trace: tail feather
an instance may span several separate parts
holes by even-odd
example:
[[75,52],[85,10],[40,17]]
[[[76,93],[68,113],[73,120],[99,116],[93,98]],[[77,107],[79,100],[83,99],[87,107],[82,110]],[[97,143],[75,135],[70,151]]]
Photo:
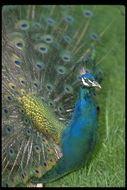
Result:
[[38,183],[38,182],[42,183],[46,183],[54,181],[60,178],[73,171],[74,171],[74,169],[73,167],[71,171],[70,168],[66,167],[64,160],[64,158],[60,158],[62,159],[59,159],[54,167],[41,177],[39,178],[33,177],[29,180],[33,183]]

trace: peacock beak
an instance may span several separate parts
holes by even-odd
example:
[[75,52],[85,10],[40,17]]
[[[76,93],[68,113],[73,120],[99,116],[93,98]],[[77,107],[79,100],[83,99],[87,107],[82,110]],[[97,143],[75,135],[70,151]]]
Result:
[[96,81],[92,81],[92,86],[94,87],[101,88],[100,84]]

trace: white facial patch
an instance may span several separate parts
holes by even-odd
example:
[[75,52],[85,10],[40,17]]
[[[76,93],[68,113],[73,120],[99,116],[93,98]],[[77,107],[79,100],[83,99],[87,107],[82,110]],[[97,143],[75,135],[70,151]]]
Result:
[[84,78],[81,78],[82,81],[85,86],[89,86],[89,84],[85,82]]

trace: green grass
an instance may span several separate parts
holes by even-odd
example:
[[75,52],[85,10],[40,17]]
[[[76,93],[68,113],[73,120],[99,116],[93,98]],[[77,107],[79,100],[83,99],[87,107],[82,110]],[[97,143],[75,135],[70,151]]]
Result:
[[124,57],[125,51],[124,43],[125,39],[125,24],[124,17],[120,11],[124,12],[124,7],[120,6],[120,10],[116,7],[111,6],[107,7],[102,6],[99,7],[99,11],[104,13],[104,17],[100,19],[100,28],[102,23],[103,27],[108,19],[110,23],[112,20],[116,20],[111,23],[110,29],[105,32],[104,37],[102,41],[103,47],[98,48],[97,56],[100,57],[110,50],[110,53],[102,60],[100,64],[102,65],[104,73],[104,80],[102,85],[102,89],[97,96],[100,107],[99,121],[98,142],[95,152],[89,165],[85,166],[79,170],[68,175],[52,183],[46,184],[46,186],[55,187],[125,187],[125,124],[125,63]]

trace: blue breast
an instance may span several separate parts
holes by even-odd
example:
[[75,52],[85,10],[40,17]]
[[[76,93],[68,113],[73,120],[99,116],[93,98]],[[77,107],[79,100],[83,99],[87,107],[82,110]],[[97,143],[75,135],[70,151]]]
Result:
[[75,106],[75,109],[71,120],[67,127],[64,131],[63,133],[62,140],[62,146],[63,150],[64,160],[66,167],[70,167],[70,168],[74,169],[78,167],[88,159],[95,145],[96,138],[97,118],[96,105],[93,98],[91,93],[86,89],[81,88],[80,91],[80,95],[78,100]]

